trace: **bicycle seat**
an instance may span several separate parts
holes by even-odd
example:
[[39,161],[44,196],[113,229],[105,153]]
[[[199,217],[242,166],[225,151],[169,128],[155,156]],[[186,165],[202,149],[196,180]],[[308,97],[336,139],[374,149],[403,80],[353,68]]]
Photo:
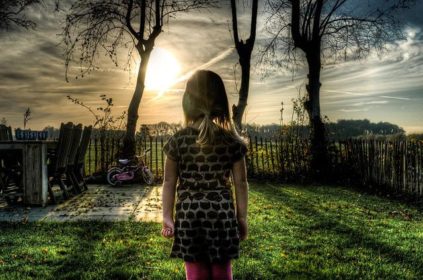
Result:
[[124,164],[125,165],[129,163],[131,161],[128,159],[120,159],[118,160],[120,164]]

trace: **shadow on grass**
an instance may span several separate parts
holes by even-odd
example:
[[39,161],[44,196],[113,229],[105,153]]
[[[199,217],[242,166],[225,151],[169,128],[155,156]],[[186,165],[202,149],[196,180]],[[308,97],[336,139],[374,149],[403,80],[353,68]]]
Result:
[[[330,187],[279,187],[268,184],[266,187],[255,187],[253,191],[258,193],[272,205],[281,204],[294,211],[293,220],[280,221],[295,227],[297,231],[296,236],[304,240],[297,240],[298,244],[286,244],[293,252],[306,254],[328,255],[322,258],[314,258],[318,263],[312,263],[310,271],[314,270],[313,277],[324,278],[340,277],[347,278],[363,277],[368,278],[385,278],[398,279],[406,276],[401,273],[407,272],[411,277],[423,275],[423,262],[413,249],[416,244],[421,244],[421,240],[415,240],[415,244],[403,244],[399,240],[395,240],[395,234],[401,234],[401,232],[388,233],[390,224],[383,228],[383,224],[376,216],[372,219],[381,223],[382,228],[370,228],[374,223],[367,224],[366,218],[361,211],[354,212],[354,208],[369,207],[366,202],[366,196],[358,202],[356,193],[348,191],[340,195],[336,195],[336,190],[331,192]],[[326,267],[330,264],[347,266],[352,266],[350,270],[336,272],[334,267]],[[372,197],[367,202],[382,203],[384,207],[391,202],[378,198]],[[291,270],[283,276],[288,277],[299,273]],[[322,208],[323,203],[327,203],[337,206]],[[389,233],[393,240],[383,240]],[[307,270],[302,270],[302,276],[308,276]],[[390,241],[400,243],[396,246],[388,243]],[[410,247],[402,250],[398,247],[407,245]],[[400,226],[400,230],[406,230],[407,226]],[[369,252],[372,257],[362,255]],[[378,264],[385,266],[377,268]],[[379,217],[381,221],[386,217]],[[386,267],[390,271],[383,271]],[[360,269],[367,270],[367,272],[361,271]],[[361,248],[365,251],[360,252]],[[352,253],[356,255],[348,255]]]
[[126,222],[82,222],[48,223],[44,222],[23,224],[0,223],[0,279],[156,279],[184,279],[183,263],[168,258],[171,242],[159,236],[160,225],[156,223]]
[[[173,262],[167,258],[167,248],[170,248],[169,241],[164,240],[158,235],[160,227],[158,223],[132,222],[101,222],[94,225],[87,223],[82,224],[79,228],[78,238],[74,240],[72,251],[55,271],[55,279],[71,279],[80,278],[82,274],[84,279],[177,279],[182,275],[174,272],[181,270],[177,263]],[[168,277],[172,275],[175,277]]]
[[[141,269],[138,271],[134,271],[129,264],[140,267],[139,262],[139,253],[137,246],[129,246],[133,237],[132,233],[137,230],[139,224],[128,222],[112,221],[73,221],[62,224],[67,227],[68,243],[63,254],[63,258],[59,259],[52,274],[54,279],[75,279],[83,277],[85,279],[128,279],[132,277],[136,274],[138,278],[145,278],[148,269]],[[99,189],[100,195],[93,196],[89,202],[92,207],[109,207],[115,203],[121,203],[119,195],[123,192],[114,194],[110,191]],[[78,207],[87,207],[87,205],[79,205],[77,203],[69,207],[78,212]],[[145,224],[143,233],[152,231],[152,225]],[[137,203],[138,204],[150,194],[153,188],[150,188]]]
[[67,244],[67,251],[64,255],[64,258],[59,261],[53,273],[53,278],[60,279],[66,278],[68,279],[75,278],[75,279],[79,278],[86,273],[96,273],[100,277],[103,273],[95,270],[101,270],[103,265],[97,267],[97,263],[101,261],[101,255],[99,255],[99,247],[102,247],[101,244],[113,224],[108,223],[88,222],[84,222],[73,222],[67,223],[67,227],[72,225],[72,237],[69,244]]

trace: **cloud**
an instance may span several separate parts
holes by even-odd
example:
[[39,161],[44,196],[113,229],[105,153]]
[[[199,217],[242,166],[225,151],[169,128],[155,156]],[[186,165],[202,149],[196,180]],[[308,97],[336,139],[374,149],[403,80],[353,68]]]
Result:
[[[0,112],[0,118],[5,116],[14,127],[22,125],[22,114],[29,105],[34,113],[30,126],[37,129],[50,124],[58,126],[62,121],[69,121],[89,123],[93,120],[83,109],[69,102],[65,96],[72,95],[95,107],[101,104],[99,94],[106,94],[114,99],[114,110],[117,115],[128,107],[135,85],[135,75],[125,70],[123,66],[117,68],[105,57],[99,56],[98,64],[101,68],[80,80],[71,79],[67,84],[64,77],[63,47],[59,45],[63,14],[55,12],[47,6],[30,8],[28,15],[39,23],[36,31],[18,30],[0,34]],[[372,54],[367,60],[342,62],[332,65],[325,65],[322,70],[321,102],[323,115],[327,115],[333,120],[344,118],[367,118],[373,121],[390,121],[406,128],[421,129],[423,98],[423,22],[419,12],[423,10],[421,0],[414,10],[406,11],[410,24],[406,31],[407,39],[387,46],[387,52],[381,57]],[[185,80],[197,69],[207,68],[220,74],[224,80],[231,105],[237,102],[240,82],[238,60],[230,30],[230,9],[226,3],[223,10],[197,13],[182,14],[173,19],[158,38],[156,46],[170,51],[181,64],[183,74],[178,82],[161,97],[157,97],[157,92],[146,91],[141,102],[139,123],[152,123],[163,120],[182,121],[181,95],[185,88]],[[282,101],[284,105],[284,120],[290,120],[292,112],[292,100],[305,92],[307,68],[298,68],[295,74],[276,65],[269,65],[274,71],[263,77],[253,62],[249,97],[246,115],[246,121],[260,123],[279,123]],[[262,29],[266,17],[259,15],[257,41],[253,56],[257,57],[267,35]],[[240,27],[243,38],[248,34],[250,16],[248,7],[240,10]],[[78,65],[73,65],[72,71],[78,71]]]
[[383,100],[377,100],[373,101],[362,102],[351,104],[351,106],[361,106],[365,105],[380,104],[385,104],[389,103],[389,101]]
[[346,113],[353,112],[365,112],[369,111],[370,108],[354,109],[349,109],[341,108],[343,109],[339,109],[339,111],[346,112]]
[[382,98],[394,99],[399,100],[405,100],[407,101],[412,99],[410,98],[401,97],[389,96],[379,96]]

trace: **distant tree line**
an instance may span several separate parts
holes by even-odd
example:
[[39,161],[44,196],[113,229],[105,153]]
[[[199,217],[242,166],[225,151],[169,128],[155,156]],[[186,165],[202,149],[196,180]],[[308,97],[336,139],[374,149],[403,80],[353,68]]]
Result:
[[[383,122],[373,123],[366,119],[362,120],[339,120],[336,122],[330,122],[325,124],[327,129],[326,133],[329,140],[343,140],[353,138],[373,136],[393,136],[393,135],[405,137],[405,133],[404,129],[394,124],[387,122]],[[308,138],[310,129],[308,125],[284,125],[281,129],[281,126],[277,124],[262,125],[252,124],[246,124],[246,128],[247,134],[251,137],[256,137],[272,138],[280,136],[284,138],[293,139],[297,138],[304,139]]]
[[[373,136],[391,136],[395,135],[405,137],[405,133],[404,129],[395,124],[387,122],[381,122],[375,123],[363,118],[363,120],[339,120],[336,122],[331,122],[326,124],[328,132],[328,138],[331,140],[343,140],[353,138]],[[282,129],[279,124],[273,124],[261,125],[252,123],[244,125],[246,132],[250,137],[256,137],[273,138],[282,136],[288,138],[307,138],[309,133],[307,125],[296,125],[292,126],[284,125]],[[138,134],[139,137],[167,137],[173,134],[177,130],[183,127],[181,123],[175,123],[160,122],[153,124],[141,124]],[[59,129],[48,125],[45,129],[49,131],[49,135],[53,138],[58,137]],[[414,133],[407,136],[408,139],[417,140],[423,140],[423,133]],[[122,135],[124,130],[120,130]]]
[[407,135],[407,139],[415,141],[423,141],[423,133],[414,133]]
[[335,140],[342,140],[351,138],[355,138],[360,136],[373,135],[405,135],[404,129],[394,124],[387,122],[383,122],[373,123],[366,119],[362,120],[339,120],[335,123],[331,123],[327,124],[328,133],[329,138]]

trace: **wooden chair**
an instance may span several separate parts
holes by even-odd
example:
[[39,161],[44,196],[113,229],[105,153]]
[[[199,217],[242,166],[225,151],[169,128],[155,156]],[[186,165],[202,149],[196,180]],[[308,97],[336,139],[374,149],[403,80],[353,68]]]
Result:
[[[12,167],[16,168],[20,163],[18,160],[18,155],[10,151],[0,151],[0,167],[5,168],[12,168]],[[12,130],[10,126],[5,126],[7,125],[0,124],[0,141],[12,141],[13,139]]]
[[[18,201],[19,197],[23,197],[22,174],[22,164],[20,160],[23,156],[16,151],[0,151],[0,191],[2,195],[9,204],[14,204]],[[13,136],[11,127],[1,124],[0,127],[0,141],[13,141]]]
[[72,189],[74,194],[77,194],[82,192],[83,191],[78,183],[78,181],[74,172],[75,168],[75,164],[77,156],[79,145],[80,147],[82,132],[82,124],[79,124],[74,127],[74,130],[72,136],[70,150],[67,160],[66,175],[67,179],[67,183],[68,189]]
[[7,163],[2,163],[0,167],[0,194],[7,202],[10,205],[16,204],[20,198],[24,199],[23,198],[24,193],[22,181],[22,168],[20,165],[12,166]]
[[13,140],[13,136],[11,127],[6,125],[0,124],[0,141],[11,141]]
[[[53,152],[49,154],[48,177],[49,177],[48,188],[51,200],[54,204],[57,203],[59,199],[63,200],[71,196],[69,192],[68,186],[66,183],[66,176],[67,162],[69,154],[71,150],[71,146],[73,137],[74,125],[70,122],[66,124],[61,124],[60,132],[57,147]],[[54,185],[58,185],[61,191],[54,191]]]
[[92,132],[92,126],[85,126],[83,131],[81,140],[80,144],[78,148],[77,154],[74,165],[73,172],[76,184],[78,185],[78,190],[79,188],[82,192],[88,189],[84,179],[84,169],[85,155],[88,149],[89,144]]

